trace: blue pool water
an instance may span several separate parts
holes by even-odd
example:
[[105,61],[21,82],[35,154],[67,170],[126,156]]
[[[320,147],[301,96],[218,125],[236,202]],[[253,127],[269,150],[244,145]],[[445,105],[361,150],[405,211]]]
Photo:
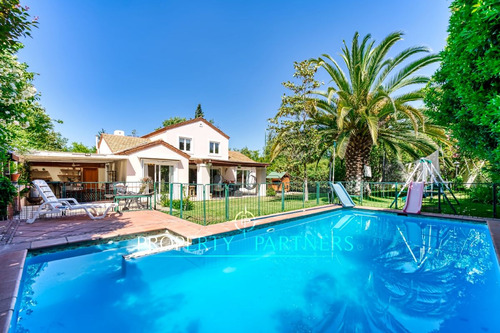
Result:
[[28,257],[11,331],[17,332],[348,332],[500,332],[500,270],[486,225],[453,222],[439,219],[406,217],[387,214],[345,210],[321,214],[247,233],[206,242],[189,248],[127,261],[121,255],[137,251],[138,239],[67,250]]

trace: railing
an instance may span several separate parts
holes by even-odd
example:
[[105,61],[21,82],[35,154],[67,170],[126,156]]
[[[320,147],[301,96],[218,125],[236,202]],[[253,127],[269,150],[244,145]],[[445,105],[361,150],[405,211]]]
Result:
[[[118,202],[120,211],[154,209],[203,225],[208,225],[236,219],[261,216],[323,205],[331,203],[334,199],[327,182],[308,182],[307,189],[303,183],[219,184],[146,183],[138,182],[98,182],[88,183],[82,182],[74,183],[48,182],[57,198],[73,198],[80,202]],[[443,187],[427,186],[424,196],[422,211],[429,212],[484,217],[498,217],[498,203],[500,195],[500,185],[491,183],[456,184],[448,183],[453,195]],[[363,182],[357,183],[342,182],[357,205],[371,207],[403,209],[408,189],[401,191],[405,183],[391,182]],[[17,183],[19,193],[12,208],[14,217],[18,219],[30,219],[42,201],[30,184]],[[64,216],[82,214],[77,211],[68,211]],[[62,217],[60,215],[46,217]]]
[[[153,209],[154,198],[144,195],[148,193],[155,193],[155,184],[151,183],[133,182],[77,182],[73,183],[65,182],[47,182],[54,194],[58,199],[63,198],[74,198],[80,203],[97,202],[101,203],[114,202],[118,204],[116,211]],[[18,190],[18,196],[16,197],[12,206],[12,214],[15,219],[20,219],[25,220],[32,218],[43,202],[42,198],[34,186],[30,183],[18,182],[16,186]],[[58,214],[49,214],[44,216],[44,218],[53,218],[73,216],[85,214],[84,210],[67,210]],[[102,213],[105,209],[97,209],[97,213]],[[129,197],[139,195],[144,194],[142,197]]]
[[169,214],[183,218],[198,224],[207,225],[242,218],[254,217],[328,204],[331,200],[327,182],[309,183],[306,190],[303,183],[291,183],[287,184],[275,183],[243,184],[184,184],[174,183],[157,185],[159,191],[159,200],[156,200],[156,208]]

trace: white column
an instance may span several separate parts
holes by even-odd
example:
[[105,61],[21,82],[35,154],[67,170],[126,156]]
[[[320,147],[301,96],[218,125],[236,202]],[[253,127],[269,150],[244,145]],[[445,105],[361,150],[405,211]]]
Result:
[[210,191],[209,186],[203,186],[210,183],[210,177],[209,168],[207,164],[201,163],[203,164],[197,164],[197,199],[199,200],[203,200],[203,188],[205,188],[205,199],[210,199]]
[[262,196],[266,196],[266,169],[265,167],[263,168],[257,168],[256,171],[256,177],[259,188],[259,195]]

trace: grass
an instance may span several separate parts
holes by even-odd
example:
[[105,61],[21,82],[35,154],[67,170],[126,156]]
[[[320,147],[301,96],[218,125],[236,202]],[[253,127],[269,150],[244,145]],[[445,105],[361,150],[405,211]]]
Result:
[[[320,193],[320,197],[316,198],[316,193],[309,193],[309,200],[304,200],[302,193],[286,193],[283,202],[280,195],[269,197],[264,197],[250,196],[234,198],[228,198],[226,202],[225,198],[208,200],[204,203],[201,201],[193,201],[193,209],[182,212],[182,218],[186,219],[192,222],[204,225],[214,224],[231,220],[243,218],[248,218],[312,207],[322,205],[328,204],[328,193]],[[173,210],[172,215],[181,217],[181,210]],[[165,206],[164,211],[168,213],[169,209]]]
[[[224,198],[208,200],[204,203],[200,201],[193,201],[193,209],[182,212],[182,217],[180,210],[173,210],[172,215],[184,218],[192,222],[204,225],[214,224],[236,219],[255,217],[328,204],[328,193],[322,191],[317,199],[315,192],[309,193],[309,200],[305,200],[301,192],[286,193],[283,203],[280,195],[263,197],[251,196],[224,199]],[[493,205],[475,202],[471,197],[469,192],[462,191],[454,193],[460,204],[453,203],[458,215],[485,217],[493,217]],[[387,208],[395,208],[395,204],[391,207],[395,194],[393,189],[389,188],[385,190],[373,190],[370,196],[364,195],[362,199],[358,196],[353,196],[353,200],[358,206]],[[455,214],[445,200],[441,197],[441,212],[439,209],[437,195],[433,197],[426,197],[423,201],[422,211],[447,214]],[[397,204],[397,209],[403,209],[405,197],[399,197]],[[168,206],[163,210],[169,214]],[[455,202],[450,195],[450,201]]]

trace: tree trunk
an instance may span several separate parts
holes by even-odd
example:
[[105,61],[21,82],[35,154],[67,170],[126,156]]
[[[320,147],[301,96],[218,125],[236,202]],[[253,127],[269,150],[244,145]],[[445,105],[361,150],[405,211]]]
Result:
[[352,194],[359,195],[361,191],[361,183],[364,178],[364,167],[365,165],[369,166],[369,158],[373,143],[369,134],[362,134],[356,133],[351,136],[345,153],[347,190]]

